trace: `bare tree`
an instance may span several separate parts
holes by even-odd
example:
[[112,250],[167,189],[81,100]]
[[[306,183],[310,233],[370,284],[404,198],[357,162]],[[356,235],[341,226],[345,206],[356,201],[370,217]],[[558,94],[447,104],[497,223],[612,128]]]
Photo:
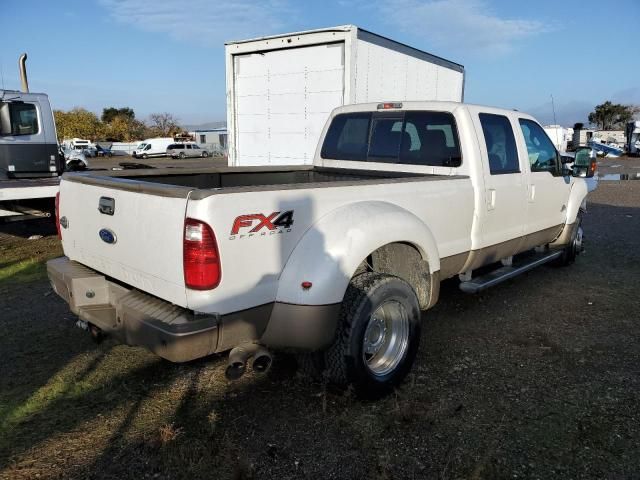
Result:
[[149,129],[159,136],[170,136],[182,130],[181,129],[178,123],[178,119],[171,114],[166,112],[161,113],[152,113],[149,117]]

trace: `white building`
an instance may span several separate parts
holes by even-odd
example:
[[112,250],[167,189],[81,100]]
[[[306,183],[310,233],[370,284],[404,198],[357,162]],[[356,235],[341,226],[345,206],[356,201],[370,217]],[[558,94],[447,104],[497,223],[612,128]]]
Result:
[[596,130],[593,135],[594,139],[598,139],[601,141],[608,143],[614,143],[621,146],[625,145],[625,139],[626,139],[624,130]]
[[202,148],[204,148],[210,151],[214,154],[226,155],[227,149],[227,131],[226,127],[219,127],[221,128],[201,129],[188,132],[193,138],[196,143]]
[[572,143],[572,147],[575,149],[581,146],[586,146],[592,139],[594,135],[595,130],[591,129],[586,129],[574,129]]
[[573,128],[566,128],[559,125],[548,125],[543,127],[545,131],[556,147],[557,150],[561,152],[566,152],[572,141],[573,137]]

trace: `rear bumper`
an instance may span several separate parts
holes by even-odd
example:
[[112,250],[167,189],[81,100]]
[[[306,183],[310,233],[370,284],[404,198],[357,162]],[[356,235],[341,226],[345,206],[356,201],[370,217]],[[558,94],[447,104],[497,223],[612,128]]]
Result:
[[81,319],[100,328],[103,332],[128,345],[142,346],[162,357],[173,362],[183,362],[228,350],[245,342],[258,342],[273,348],[316,350],[326,347],[333,341],[340,305],[307,306],[272,303],[225,315],[196,313],[108,279],[99,273],[65,257],[61,257],[47,262],[47,272],[54,291],[69,304],[71,311]]

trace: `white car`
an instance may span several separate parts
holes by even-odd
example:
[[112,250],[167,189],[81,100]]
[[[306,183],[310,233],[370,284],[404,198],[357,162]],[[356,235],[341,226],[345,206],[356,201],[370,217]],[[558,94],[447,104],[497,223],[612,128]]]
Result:
[[[181,362],[231,349],[226,376],[237,379],[250,363],[258,373],[269,369],[272,349],[299,352],[303,361],[337,384],[353,384],[358,392],[378,394],[389,391],[408,374],[419,346],[422,313],[437,303],[442,279],[459,276],[462,291],[475,293],[545,263],[571,264],[582,249],[582,220],[587,192],[585,178],[594,175],[595,158],[569,168],[536,120],[523,112],[451,102],[388,103],[343,106],[332,112],[320,138],[313,165],[77,173],[67,175],[61,180],[58,216],[65,257],[48,262],[48,274],[55,291],[66,300],[83,325],[132,345],[142,345],[170,361]],[[478,268],[495,265],[493,271],[477,275]]]
[[205,149],[201,148],[198,144],[194,143],[189,143],[186,142],[182,143],[175,143],[170,145],[167,149],[167,155],[173,158],[179,158],[183,159],[189,157],[207,157],[211,154]]

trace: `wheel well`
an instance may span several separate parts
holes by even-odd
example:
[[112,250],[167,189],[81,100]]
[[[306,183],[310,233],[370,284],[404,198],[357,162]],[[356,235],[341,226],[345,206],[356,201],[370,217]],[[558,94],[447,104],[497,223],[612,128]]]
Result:
[[432,299],[433,295],[437,296],[438,286],[432,284],[439,281],[432,277],[428,262],[424,260],[416,247],[407,243],[390,243],[379,248],[367,256],[356,269],[354,276],[366,272],[377,272],[397,276],[410,284],[416,293],[421,309],[425,310],[435,303],[435,299]]

